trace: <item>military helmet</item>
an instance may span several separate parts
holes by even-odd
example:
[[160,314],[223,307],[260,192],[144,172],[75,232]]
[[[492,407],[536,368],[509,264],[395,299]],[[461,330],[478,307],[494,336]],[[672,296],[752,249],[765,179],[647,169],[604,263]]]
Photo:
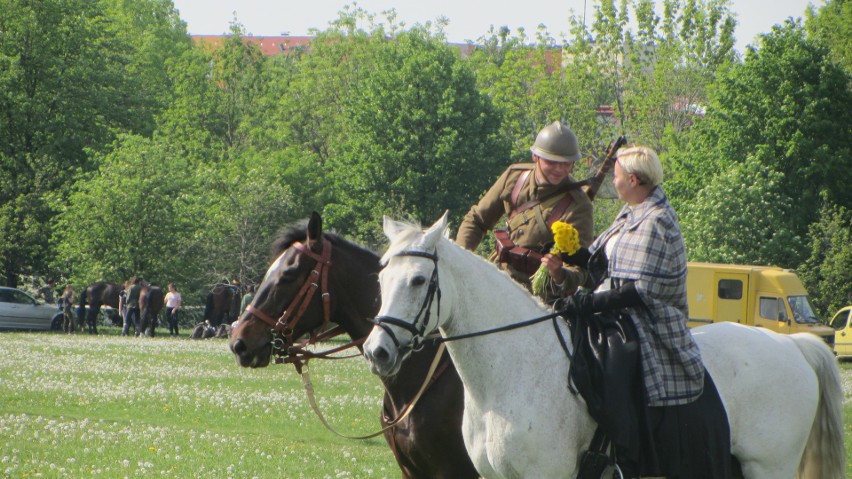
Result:
[[575,135],[559,121],[555,121],[541,129],[537,136],[533,145],[530,149],[532,153],[546,160],[558,162],[575,162],[581,158],[578,141]]

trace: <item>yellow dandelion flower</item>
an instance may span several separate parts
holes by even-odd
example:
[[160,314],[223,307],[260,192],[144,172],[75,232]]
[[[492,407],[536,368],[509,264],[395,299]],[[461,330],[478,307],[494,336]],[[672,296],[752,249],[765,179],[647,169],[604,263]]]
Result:
[[[554,245],[549,252],[555,255],[565,253],[572,255],[580,249],[579,233],[573,225],[560,221],[556,221],[551,226],[551,230],[554,236]],[[532,289],[534,294],[538,295],[542,295],[550,278],[547,268],[542,264],[532,278]]]

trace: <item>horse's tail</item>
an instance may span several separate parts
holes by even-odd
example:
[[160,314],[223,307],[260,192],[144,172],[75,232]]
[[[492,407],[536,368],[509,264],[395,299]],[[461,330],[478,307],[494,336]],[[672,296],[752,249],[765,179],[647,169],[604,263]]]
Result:
[[816,373],[819,385],[819,399],[815,419],[797,473],[797,479],[821,478],[826,479],[845,478],[845,454],[843,424],[843,393],[838,365],[833,353],[820,338],[809,333],[792,334],[794,342]]

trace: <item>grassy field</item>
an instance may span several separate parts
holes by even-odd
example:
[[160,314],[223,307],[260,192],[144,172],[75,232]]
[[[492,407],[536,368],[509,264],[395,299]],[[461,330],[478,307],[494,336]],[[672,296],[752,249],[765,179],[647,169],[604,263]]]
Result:
[[[398,469],[383,438],[347,441],[325,430],[309,407],[298,376],[289,365],[255,370],[241,369],[235,364],[224,339],[196,341],[167,338],[123,338],[107,327],[100,336],[41,333],[0,333],[0,476],[9,478],[156,477],[251,478],[364,478],[399,477]],[[320,405],[327,418],[339,431],[353,435],[377,431],[382,388],[361,359],[311,362],[311,373]],[[852,460],[852,363],[842,364],[844,378],[847,458]],[[846,472],[852,478],[852,464]]]
[[[383,437],[359,441],[339,438],[325,429],[308,406],[300,379],[290,365],[254,370],[238,368],[224,340],[220,339],[123,338],[112,334],[98,336],[45,333],[1,333],[0,341],[0,477],[156,477],[253,478],[364,478],[399,477],[397,467]],[[311,374],[323,414],[339,431],[354,435],[376,432],[382,393],[381,383],[369,373],[363,360],[311,362]]]

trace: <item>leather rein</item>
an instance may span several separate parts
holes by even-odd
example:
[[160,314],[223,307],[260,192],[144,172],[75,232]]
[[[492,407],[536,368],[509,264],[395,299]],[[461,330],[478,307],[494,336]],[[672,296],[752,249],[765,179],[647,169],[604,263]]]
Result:
[[[252,305],[246,307],[250,313],[272,327],[273,341],[273,353],[276,357],[275,364],[293,364],[300,374],[307,361],[314,358],[331,359],[343,359],[356,356],[332,356],[330,355],[362,344],[366,338],[352,341],[344,345],[321,352],[313,352],[306,349],[307,346],[338,336],[345,332],[340,325],[326,331],[331,315],[330,295],[328,289],[328,278],[331,265],[332,243],[324,237],[322,254],[318,254],[303,244],[298,242],[293,245],[299,252],[315,260],[316,264],[289,306],[277,320]],[[294,341],[293,334],[298,323],[303,316],[315,294],[319,289],[323,305],[323,322],[319,327],[311,331],[308,339],[298,342]]]
[[[422,385],[411,402],[407,404],[395,420],[383,416],[386,425],[377,432],[361,436],[352,436],[341,434],[331,427],[318,407],[314,394],[314,388],[307,369],[308,360],[316,358],[325,359],[347,359],[361,355],[330,356],[335,353],[361,345],[367,340],[366,336],[335,348],[316,353],[304,348],[313,344],[346,333],[340,325],[324,332],[330,321],[331,314],[330,295],[328,288],[328,278],[331,265],[332,243],[323,237],[323,250],[321,256],[299,242],[292,244],[297,250],[315,260],[316,264],[290,305],[277,320],[251,305],[247,306],[246,310],[270,326],[273,337],[273,353],[276,357],[275,364],[293,364],[302,378],[307,397],[312,408],[327,429],[337,435],[349,439],[365,439],[375,437],[394,427],[407,418],[422,395],[437,379],[447,367],[447,362],[439,369],[444,349],[443,344],[439,348]],[[321,290],[324,315],[322,325],[311,331],[309,339],[294,344],[293,335],[296,327],[318,289]],[[291,313],[297,308],[296,313]]]
[[[426,295],[413,322],[389,316],[378,316],[372,321],[387,333],[398,349],[404,350],[409,349],[416,351],[421,349],[428,344],[442,345],[447,342],[477,337],[517,329],[548,320],[552,320],[554,328],[564,351],[570,360],[572,356],[566,342],[558,325],[558,320],[561,316],[561,312],[556,312],[503,326],[480,331],[445,337],[437,336],[426,336],[425,331],[430,319],[431,304],[437,299],[437,315],[440,319],[440,305],[441,293],[438,281],[438,260],[437,251],[433,253],[413,250],[404,250],[394,256],[409,256],[426,258],[432,261],[434,266]],[[393,332],[387,325],[393,325],[405,329],[413,336],[408,344],[402,345]]]

